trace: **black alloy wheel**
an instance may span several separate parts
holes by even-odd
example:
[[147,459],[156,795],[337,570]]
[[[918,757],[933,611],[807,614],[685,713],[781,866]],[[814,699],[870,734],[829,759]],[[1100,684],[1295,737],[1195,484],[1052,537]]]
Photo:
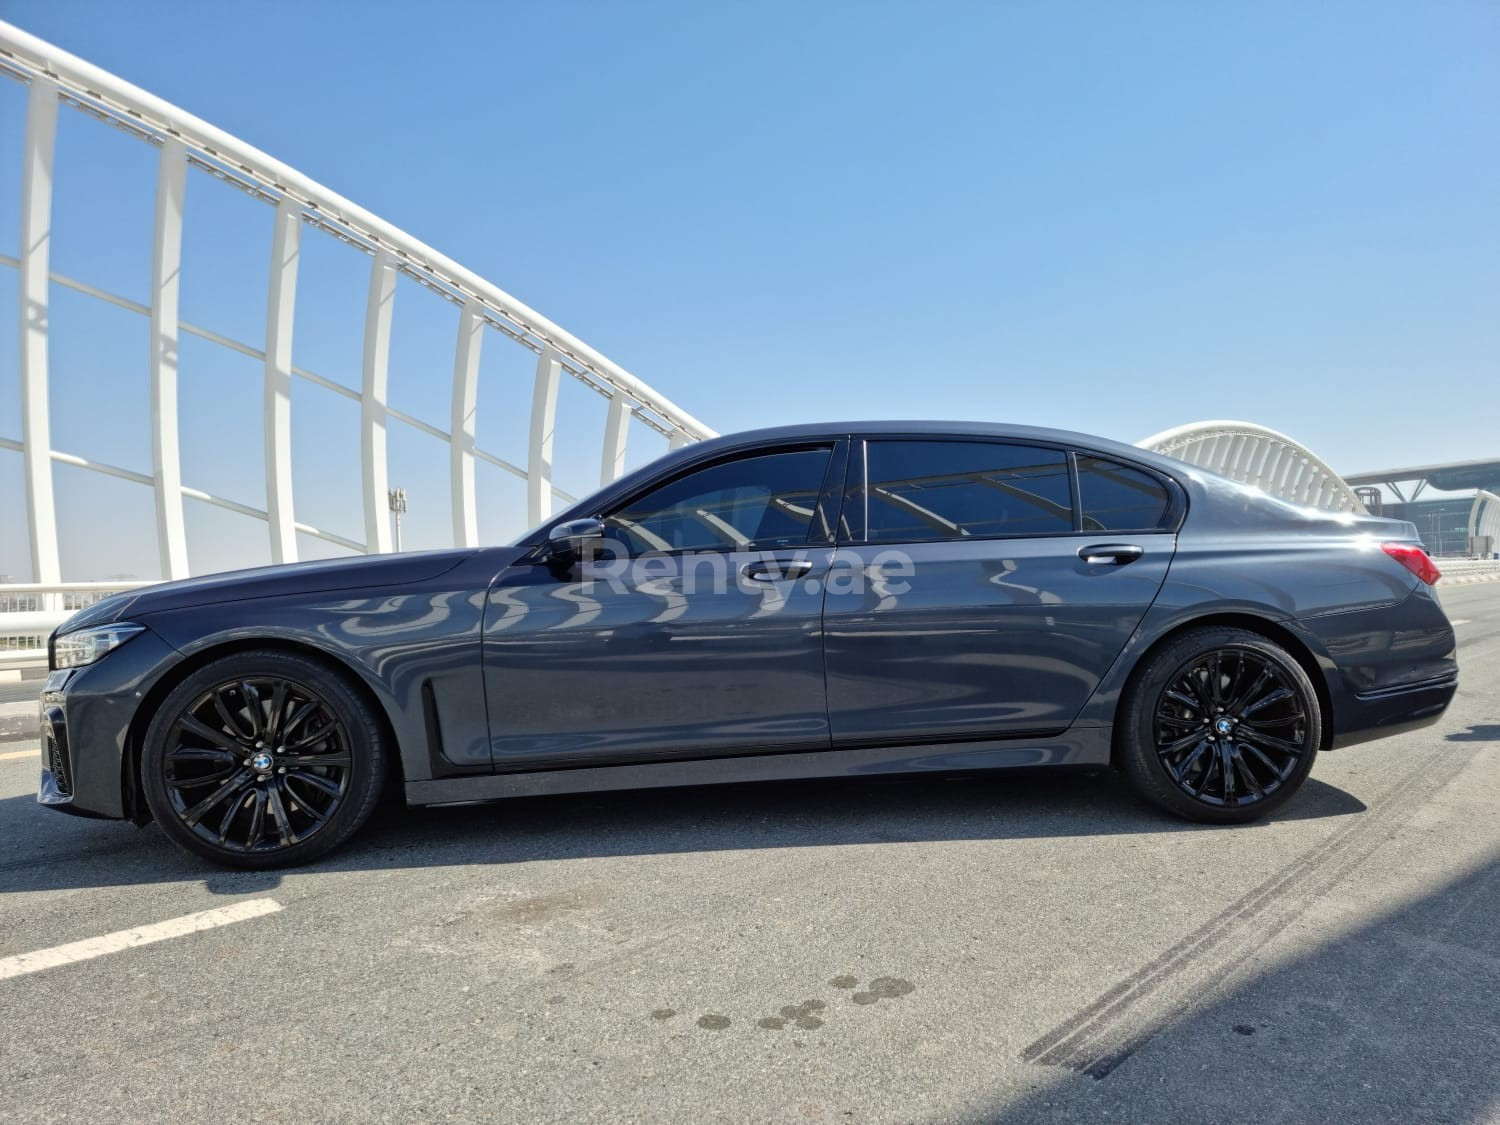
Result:
[[367,817],[378,794],[381,772],[380,726],[362,697],[332,670],[304,657],[276,651],[229,656],[193,673],[167,697],[148,729],[142,774],[148,803],[162,830],[182,847],[229,866],[263,868],[305,861],[338,845]]
[[1133,682],[1123,713],[1122,763],[1136,788],[1151,801],[1183,816],[1216,823],[1256,819],[1287,800],[1307,776],[1322,738],[1322,717],[1316,692],[1302,665],[1266,637],[1240,629],[1212,628],[1186,634],[1149,659]]
[[1301,758],[1315,749],[1307,743],[1308,718],[1297,688],[1281,668],[1261,653],[1241,648],[1223,648],[1189,660],[1168,682],[1159,695],[1154,720],[1154,746],[1173,781],[1191,797],[1212,804],[1233,807],[1267,799],[1295,772]]

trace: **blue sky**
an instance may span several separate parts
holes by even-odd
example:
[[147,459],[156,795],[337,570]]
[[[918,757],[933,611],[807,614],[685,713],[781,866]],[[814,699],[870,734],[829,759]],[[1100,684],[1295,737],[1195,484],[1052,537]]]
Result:
[[[1490,4],[828,4],[228,5],[2,0],[3,17],[137,83],[269,151],[475,269],[572,330],[718,429],[853,416],[959,417],[1065,426],[1133,441],[1164,427],[1203,418],[1247,418],[1291,433],[1345,471],[1500,453],[1500,8]],[[128,295],[148,278],[151,158],[141,145],[63,123],[53,263]],[[187,236],[184,313],[258,343],[269,214],[190,183]],[[149,451],[139,413],[145,330],[122,313],[82,332],[55,374],[76,417],[54,420],[55,443],[112,441],[132,468]],[[256,373],[215,352],[185,396],[196,434],[184,457],[207,488],[263,504],[258,434],[212,424],[216,412],[257,409]],[[342,382],[356,379],[366,265],[331,254],[298,310],[298,362]],[[301,405],[298,517],[361,538],[354,468],[323,453],[357,423],[327,391]],[[453,313],[398,294],[393,401],[445,427]],[[60,475],[58,489],[78,513],[65,528],[65,567],[93,568],[90,523],[138,509],[141,500]],[[417,544],[442,537],[441,451],[412,431],[392,472],[439,491],[412,512]],[[16,98],[0,99],[0,249],[12,253],[19,118]],[[260,549],[256,534],[205,511],[201,568]],[[558,472],[563,487],[586,485],[598,466],[582,453],[604,407],[576,401],[578,455]],[[114,552],[144,574],[152,540],[132,520]],[[498,484],[484,500],[496,538],[520,500]],[[13,425],[14,361],[0,359],[0,433]],[[493,442],[518,439],[525,420],[493,413]],[[101,184],[88,171],[106,150],[126,169]],[[0,493],[18,487],[18,456],[0,457]],[[14,271],[0,270],[0,302],[14,299]],[[0,356],[13,357],[13,326],[2,326]],[[0,545],[0,572],[19,568]]]

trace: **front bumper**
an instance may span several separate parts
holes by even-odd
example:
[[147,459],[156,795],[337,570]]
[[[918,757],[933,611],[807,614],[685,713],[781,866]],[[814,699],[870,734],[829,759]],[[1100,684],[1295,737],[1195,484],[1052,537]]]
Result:
[[148,629],[92,665],[50,672],[41,695],[42,768],[36,800],[51,809],[87,817],[120,818],[133,815],[135,787],[129,751],[129,735],[143,699],[163,672],[180,658],[176,651]]

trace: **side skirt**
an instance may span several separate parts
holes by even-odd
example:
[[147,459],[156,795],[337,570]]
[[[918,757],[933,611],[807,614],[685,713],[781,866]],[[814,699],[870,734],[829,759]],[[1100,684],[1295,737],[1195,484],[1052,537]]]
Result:
[[1093,726],[1043,738],[898,746],[656,762],[510,773],[410,782],[404,787],[409,805],[459,804],[528,796],[715,784],[929,772],[955,772],[1013,768],[1108,765],[1110,759],[1111,729]]

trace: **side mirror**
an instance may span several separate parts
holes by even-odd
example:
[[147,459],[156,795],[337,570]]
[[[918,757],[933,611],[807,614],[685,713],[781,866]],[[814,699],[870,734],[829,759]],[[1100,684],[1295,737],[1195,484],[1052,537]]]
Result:
[[606,529],[603,521],[595,518],[582,518],[560,524],[549,530],[547,554],[552,558],[579,556],[587,544],[604,540]]

